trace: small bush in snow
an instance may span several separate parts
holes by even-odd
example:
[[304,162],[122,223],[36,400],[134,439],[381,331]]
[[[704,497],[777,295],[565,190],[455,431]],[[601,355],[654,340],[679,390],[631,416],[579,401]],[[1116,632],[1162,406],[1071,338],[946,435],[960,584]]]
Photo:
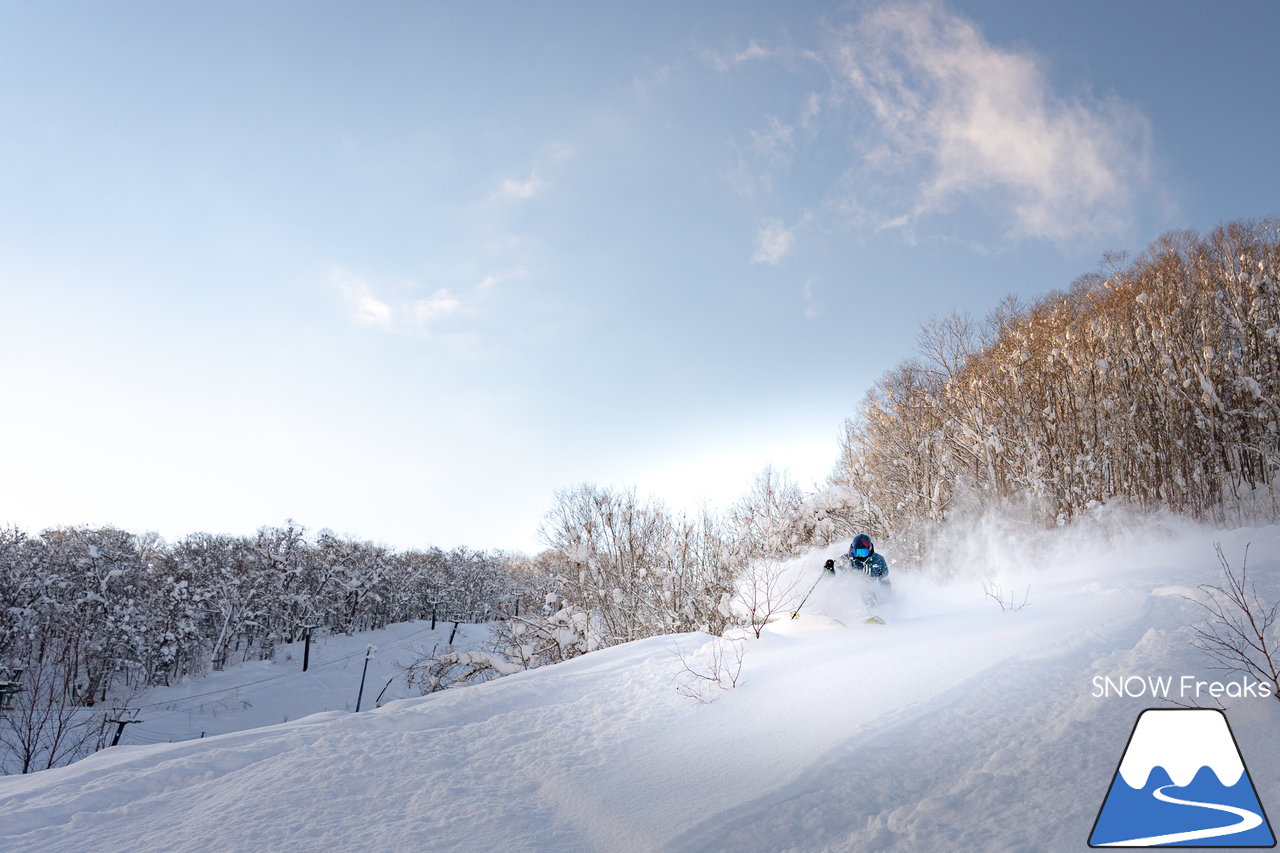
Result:
[[496,654],[480,650],[466,651],[451,651],[424,656],[406,667],[406,680],[409,686],[424,695],[453,687],[481,683],[503,676],[522,671],[523,667],[513,663]]
[[416,660],[403,667],[409,687],[425,694],[445,689],[479,683],[545,665],[562,662],[600,648],[599,633],[593,624],[591,613],[552,594],[547,594],[541,615],[534,617],[507,616],[492,625],[493,637],[488,649],[475,651],[458,651],[447,647],[442,653],[436,648],[429,653],[420,651]]
[[985,595],[996,603],[1002,611],[1018,611],[1029,606],[1030,585],[1027,587],[1020,601],[1015,592],[1006,593],[999,584],[992,579],[982,579],[982,587]]
[[775,559],[758,559],[748,562],[739,579],[739,587],[736,601],[744,612],[747,625],[758,639],[766,625],[774,616],[791,610],[797,600],[796,575]]
[[1276,629],[1277,618],[1280,613],[1280,602],[1269,604],[1258,595],[1255,584],[1249,582],[1247,572],[1248,546],[1238,574],[1230,565],[1219,544],[1214,544],[1225,581],[1219,585],[1203,584],[1199,588],[1207,598],[1194,601],[1211,615],[1209,622],[1195,628],[1195,644],[1217,663],[1212,668],[1245,675],[1271,685],[1273,689],[1272,695],[1280,699],[1280,634]]
[[746,647],[746,638],[715,637],[705,648],[694,655],[687,655],[677,644],[675,651],[681,665],[681,670],[677,677],[676,692],[705,705],[715,701],[726,691],[735,688],[739,683]]

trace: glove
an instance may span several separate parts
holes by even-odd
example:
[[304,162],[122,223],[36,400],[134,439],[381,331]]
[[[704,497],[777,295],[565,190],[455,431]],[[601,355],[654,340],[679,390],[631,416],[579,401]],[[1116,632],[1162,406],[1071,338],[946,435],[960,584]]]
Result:
[[827,559],[824,564],[824,570],[834,572],[834,559]]

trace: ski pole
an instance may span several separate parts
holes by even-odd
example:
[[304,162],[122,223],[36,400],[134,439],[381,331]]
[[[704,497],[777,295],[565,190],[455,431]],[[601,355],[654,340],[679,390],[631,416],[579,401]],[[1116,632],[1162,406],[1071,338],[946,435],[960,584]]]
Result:
[[795,610],[791,611],[791,619],[797,619],[800,610],[818,584],[826,574],[826,567],[811,587]]

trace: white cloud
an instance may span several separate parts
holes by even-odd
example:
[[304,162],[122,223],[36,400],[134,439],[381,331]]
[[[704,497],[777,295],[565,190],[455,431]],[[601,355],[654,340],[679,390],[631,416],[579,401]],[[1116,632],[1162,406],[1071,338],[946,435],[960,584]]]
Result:
[[570,144],[563,141],[559,141],[547,145],[543,154],[543,158],[547,162],[554,164],[561,164],[573,158],[577,153],[574,147]]
[[466,309],[462,301],[447,289],[438,289],[431,297],[412,301],[408,306],[408,314],[420,328],[424,328],[438,320],[464,313]]
[[535,198],[552,185],[544,176],[548,171],[554,175],[561,171],[563,166],[577,156],[578,152],[572,144],[562,139],[544,144],[534,152],[532,159],[533,165],[527,179],[507,178],[501,181],[495,191],[483,201],[481,207],[491,202],[521,201]]
[[820,116],[823,110],[823,101],[817,92],[810,92],[806,97],[802,107],[799,122],[799,126],[804,129],[808,129],[812,127]]
[[[972,23],[935,2],[898,2],[882,6],[839,33],[833,56],[841,85],[869,109],[875,123],[869,130],[865,164],[869,171],[906,177],[909,189],[896,203],[898,210],[877,214],[890,227],[900,227],[971,201],[1001,218],[1010,236],[1059,240],[1122,229],[1130,216],[1133,196],[1150,174],[1149,124],[1135,107],[1116,98],[1062,97],[1052,89],[1035,54],[1010,50],[991,45]],[[866,208],[868,198],[855,199],[855,206]]]
[[763,46],[753,40],[746,48],[736,51],[705,51],[704,55],[708,62],[718,71],[724,72],[744,63],[770,58],[777,55],[777,51]]
[[762,223],[757,233],[755,251],[753,257],[754,262],[777,266],[794,249],[795,239],[794,231],[788,228],[780,220],[770,219]]
[[521,181],[511,179],[503,180],[495,196],[501,199],[524,200],[531,199],[537,196],[547,185],[546,181],[539,177],[535,171],[528,179]]
[[[372,326],[393,333],[419,332],[444,333],[439,327],[447,320],[479,313],[482,303],[490,297],[501,283],[524,276],[527,272],[522,266],[493,273],[459,293],[449,288],[439,288],[429,296],[392,303],[376,296],[372,285],[361,275],[341,267],[333,267],[329,278],[346,303],[352,320],[361,325]],[[421,288],[411,281],[382,287],[410,293]],[[450,334],[459,335],[456,331],[448,330]]]
[[521,264],[507,269],[486,275],[474,286],[474,296],[477,300],[486,298],[500,284],[522,278],[529,274],[529,270]]
[[804,305],[804,316],[808,319],[815,319],[821,315],[822,307],[817,298],[814,279],[809,277],[801,287]]
[[768,115],[767,120],[769,127],[766,131],[751,131],[752,145],[754,152],[773,164],[785,167],[791,163],[796,146],[794,137],[796,128],[781,121],[776,116]]
[[352,318],[359,324],[390,328],[393,322],[393,310],[388,304],[376,298],[366,282],[344,269],[338,268],[332,272],[332,279],[352,310]]

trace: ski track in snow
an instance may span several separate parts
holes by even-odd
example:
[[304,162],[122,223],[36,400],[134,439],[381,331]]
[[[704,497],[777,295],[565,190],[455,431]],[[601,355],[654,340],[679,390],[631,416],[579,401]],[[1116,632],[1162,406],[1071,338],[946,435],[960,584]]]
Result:
[[[1034,584],[1029,608],[1001,613],[973,581],[947,587],[899,577],[886,626],[831,627],[830,618],[848,619],[836,596],[793,621],[784,618],[748,644],[740,685],[706,706],[675,694],[677,644],[691,661],[705,660],[711,639],[703,635],[653,638],[587,655],[569,663],[356,714],[336,711],[266,728],[173,744],[111,748],[68,768],[0,780],[0,849],[7,851],[309,851],[345,848],[387,851],[715,851],[1071,851],[1082,850],[1134,720],[1151,699],[1093,698],[1093,675],[1204,672],[1205,658],[1188,644],[1196,607],[1169,591],[1215,579],[1211,539],[1199,530],[1180,539],[1131,537],[1085,564],[1053,562],[1008,580]],[[1261,798],[1280,790],[1280,751],[1270,734],[1280,722],[1275,700],[1251,700],[1230,713]],[[1253,539],[1251,577],[1275,570],[1280,527],[1215,536],[1235,551]]]
[[[1032,660],[1009,653],[1030,637],[986,635],[949,646],[956,658],[941,658],[915,675],[939,679],[979,647],[990,645],[991,665],[967,672],[963,681],[916,704],[900,707],[864,726],[823,755],[794,782],[689,831],[672,845],[673,850],[711,850],[723,843],[736,850],[1043,850],[1045,833],[1054,831],[1068,837],[1079,823],[1091,824],[1097,804],[1065,812],[1056,784],[1074,785],[1076,776],[1087,775],[1081,744],[1099,736],[1090,730],[1091,700],[1063,701],[1080,691],[1080,667],[1088,668],[1090,644],[1103,640],[1133,643],[1143,631],[1132,613],[1123,622],[1115,611],[1111,621],[1080,631],[1065,630],[1052,641],[1067,654],[1047,665],[1041,657],[1048,649],[1023,646]],[[1025,803],[1029,798],[1040,802],[1044,810],[1032,824],[1001,820],[1005,802]],[[788,844],[768,828],[775,823],[803,828]],[[1041,762],[1062,769],[1060,779],[1047,774]],[[945,758],[925,745],[945,745]]]

